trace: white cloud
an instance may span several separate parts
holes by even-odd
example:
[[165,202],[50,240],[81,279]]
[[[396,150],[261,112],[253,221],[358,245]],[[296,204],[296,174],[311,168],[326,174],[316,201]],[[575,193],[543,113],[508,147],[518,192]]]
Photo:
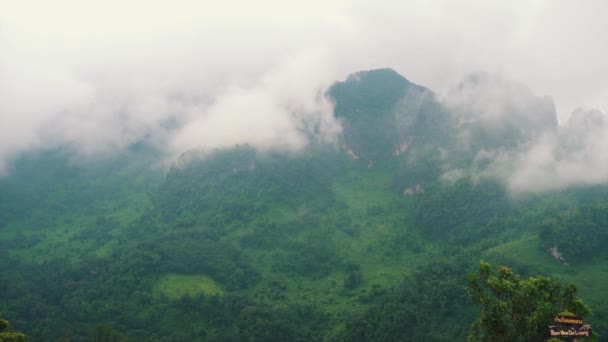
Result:
[[547,135],[530,146],[524,151],[506,159],[511,164],[508,169],[512,171],[506,180],[510,190],[516,192],[538,192],[561,189],[574,186],[603,184],[608,182],[608,156],[606,152],[608,148],[608,127],[605,116],[597,110],[576,110],[567,123],[555,134]]
[[172,141],[172,147],[176,153],[195,148],[203,148],[209,146],[229,146],[239,143],[246,143],[262,149],[294,150],[305,146],[311,136],[318,138],[323,141],[332,141],[340,130],[338,123],[334,121],[332,107],[322,91],[329,86],[326,79],[330,71],[322,69],[326,62],[317,56],[298,56],[275,68],[258,82],[247,87],[230,87],[221,92],[212,104],[191,116],[193,120],[186,123],[183,129],[179,130]]
[[18,153],[34,148],[70,144],[86,155],[114,151],[146,137],[174,153],[193,146],[209,148],[247,141],[260,147],[294,149],[308,143],[306,129],[317,125],[316,137],[330,140],[339,130],[327,102],[319,96],[332,81],[343,78],[352,71],[391,66],[411,80],[441,92],[467,72],[482,70],[500,73],[529,85],[534,93],[553,96],[562,122],[576,106],[608,109],[607,46],[604,37],[608,24],[602,17],[608,8],[604,1],[512,1],[498,4],[480,0],[454,2],[449,0],[372,2],[368,0],[350,1],[205,1],[183,0],[171,1],[116,0],[94,1],[57,0],[53,2],[0,0],[0,168]]

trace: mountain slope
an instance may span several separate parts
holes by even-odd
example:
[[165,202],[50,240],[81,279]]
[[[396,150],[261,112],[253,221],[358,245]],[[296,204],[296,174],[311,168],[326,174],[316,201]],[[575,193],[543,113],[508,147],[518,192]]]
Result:
[[[555,114],[550,101],[496,80],[498,93],[505,87],[531,106],[511,108],[511,102],[504,103],[511,116],[495,118],[509,123],[494,134],[475,107],[457,106],[388,69],[360,72],[328,89],[344,131],[335,144],[312,143],[301,151],[286,153],[259,151],[246,144],[212,151],[187,151],[167,172],[154,168],[158,155],[135,148],[115,158],[92,161],[79,160],[67,150],[36,152],[14,163],[12,172],[0,182],[0,310],[16,327],[38,341],[45,338],[79,340],[120,333],[142,339],[186,341],[291,340],[463,340],[476,313],[466,294],[466,273],[475,268],[480,257],[511,264],[524,274],[533,272],[582,283],[582,296],[595,306],[591,322],[602,334],[608,325],[608,305],[600,289],[607,257],[597,248],[568,267],[546,253],[546,244],[569,233],[555,222],[568,222],[571,213],[601,218],[594,224],[581,227],[598,239],[605,231],[600,223],[608,193],[605,187],[583,188],[543,195],[512,197],[498,178],[446,177],[447,171],[475,169],[479,153],[493,149],[516,150],[529,142],[542,126],[553,131]],[[541,111],[539,122],[526,116],[526,107]],[[477,86],[467,86],[467,93],[484,95]]]

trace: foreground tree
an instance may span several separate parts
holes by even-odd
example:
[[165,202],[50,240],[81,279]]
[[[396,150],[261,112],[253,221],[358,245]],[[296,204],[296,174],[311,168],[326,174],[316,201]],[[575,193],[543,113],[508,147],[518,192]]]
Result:
[[588,308],[577,296],[578,288],[573,284],[565,284],[540,276],[523,279],[509,268],[504,266],[500,266],[493,270],[489,263],[481,261],[478,273],[469,275],[468,285],[473,301],[481,306],[480,316],[470,327],[469,341],[540,341],[547,340],[548,326],[552,324],[552,320],[555,315],[566,310],[580,316],[584,316],[590,312]]
[[9,322],[7,320],[1,319],[0,320],[0,342],[23,342],[27,341],[27,336],[24,334],[19,332],[11,331],[8,330],[9,326]]

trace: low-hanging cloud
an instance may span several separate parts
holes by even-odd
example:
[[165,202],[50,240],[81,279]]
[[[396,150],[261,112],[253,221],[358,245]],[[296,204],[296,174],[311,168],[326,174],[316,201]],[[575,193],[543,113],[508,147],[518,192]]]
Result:
[[608,147],[608,126],[606,117],[597,109],[576,109],[565,124],[558,125],[555,108],[550,98],[535,96],[526,86],[499,76],[481,73],[469,76],[441,98],[444,105],[448,108],[458,123],[459,145],[460,151],[477,151],[468,170],[448,168],[442,177],[447,181],[453,181],[465,177],[470,177],[477,181],[484,179],[500,179],[512,193],[536,193],[558,190],[570,187],[604,184],[608,182],[608,157],[605,152]]
[[530,140],[556,128],[558,124],[554,101],[548,96],[538,97],[526,86],[518,82],[507,79],[499,75],[486,73],[468,74],[458,85],[441,96],[440,100],[450,111],[458,123],[458,130],[461,137],[460,145],[464,148],[468,148],[471,143],[476,142],[478,148],[498,148],[513,147],[524,141]]
[[238,143],[246,143],[261,149],[278,149],[297,150],[306,145],[311,138],[324,142],[333,142],[340,131],[340,126],[333,116],[333,106],[322,90],[329,86],[325,78],[330,71],[322,69],[325,65],[322,55],[300,55],[270,71],[256,83],[246,86],[235,86],[224,89],[213,102],[204,108],[198,109],[201,113],[193,113],[192,119],[171,138],[171,147],[176,151],[185,151],[203,146],[229,146]]
[[543,136],[520,153],[500,156],[493,168],[502,167],[509,171],[507,182],[508,188],[514,192],[536,192],[551,191],[576,186],[584,186],[604,184],[608,183],[608,156],[606,152],[608,145],[608,127],[605,116],[597,110],[589,110],[577,109],[572,115],[567,123],[554,133]]
[[234,0],[221,2],[178,0],[173,2],[123,1],[84,2],[65,0],[44,3],[27,1],[3,3],[0,13],[0,171],[14,156],[33,149],[69,145],[84,156],[115,152],[143,139],[174,156],[194,147],[206,149],[247,142],[261,149],[297,150],[313,140],[332,141],[341,130],[323,93],[333,81],[343,79],[349,72],[390,66],[411,80],[440,92],[471,70],[485,70],[503,74],[527,84],[535,93],[553,95],[559,120],[566,123],[569,112],[577,106],[594,107],[606,111],[608,92],[606,55],[608,51],[603,34],[608,24],[602,17],[608,7],[602,0],[579,3],[560,1],[515,1],[496,5],[480,0],[454,2],[449,0],[372,2],[367,0],[286,2],[269,0],[251,2]]
[[[323,44],[317,44],[321,35],[332,31],[330,26],[339,25],[318,18],[314,27],[306,31],[303,22],[263,15],[264,5],[268,8],[276,6],[286,14],[301,10],[306,17],[312,18],[311,5],[287,6],[267,1],[254,5],[237,2],[220,6],[183,1],[169,7],[140,2],[97,4],[98,15],[76,2],[62,1],[47,9],[44,17],[37,17],[25,6],[12,9],[24,22],[0,15],[0,50],[8,52],[0,56],[0,170],[15,156],[31,149],[68,145],[83,155],[95,155],[119,151],[136,142],[145,140],[156,145],[173,157],[191,149],[211,149],[245,142],[261,149],[297,150],[313,139],[332,141],[341,128],[333,119],[332,106],[323,93],[337,76]],[[102,18],[113,19],[116,12],[119,20],[101,23]],[[248,14],[233,11],[239,7]]]

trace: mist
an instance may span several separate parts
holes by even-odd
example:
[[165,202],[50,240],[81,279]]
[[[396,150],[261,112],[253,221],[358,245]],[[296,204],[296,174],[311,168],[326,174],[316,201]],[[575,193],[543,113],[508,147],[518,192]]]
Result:
[[608,130],[605,115],[597,110],[579,109],[573,112],[567,123],[554,133],[544,135],[520,153],[514,154],[501,154],[494,162],[493,168],[504,167],[508,172],[506,180],[509,189],[513,192],[537,192],[551,191],[576,186],[590,186],[608,183],[608,158],[605,152],[608,147]]
[[[541,191],[574,184],[605,183],[608,163],[602,153],[607,129],[596,125],[582,125],[569,113],[580,107],[606,112],[608,105],[607,63],[608,45],[603,35],[608,25],[602,16],[608,8],[602,0],[579,3],[563,1],[514,1],[504,5],[472,0],[455,3],[445,0],[374,3],[370,1],[240,2],[175,1],[170,4],[141,1],[110,1],[86,3],[62,0],[44,4],[27,1],[3,3],[0,20],[0,173],[20,154],[32,150],[68,146],[85,157],[116,153],[139,141],[146,141],[165,153],[170,160],[191,149],[207,150],[243,143],[265,150],[298,151],[314,141],[334,142],[342,130],[324,93],[332,83],[356,71],[390,66],[415,83],[429,87],[449,99],[459,98],[450,90],[471,72],[485,71],[519,81],[527,86],[513,88],[509,95],[519,107],[518,97],[533,94],[552,97],[528,116],[526,103],[516,109],[521,120],[531,127],[535,142],[518,148],[517,152],[487,151],[496,170],[502,161],[514,166],[499,174],[514,192],[529,189]],[[495,101],[491,92],[476,98],[474,107],[467,106],[473,99],[451,103],[496,126],[508,106],[491,108],[478,101],[483,98]],[[542,125],[556,125],[546,120],[546,112],[552,112],[562,128],[546,131]]]
[[447,168],[442,178],[450,183],[467,176],[475,181],[494,179],[501,181],[512,194],[548,192],[571,187],[599,185],[608,182],[608,158],[605,152],[608,147],[608,128],[606,116],[600,110],[576,108],[565,123],[559,124],[553,98],[545,96],[536,96],[526,85],[495,75],[483,73],[470,75],[440,98],[456,120],[460,149],[476,153],[468,170]]

